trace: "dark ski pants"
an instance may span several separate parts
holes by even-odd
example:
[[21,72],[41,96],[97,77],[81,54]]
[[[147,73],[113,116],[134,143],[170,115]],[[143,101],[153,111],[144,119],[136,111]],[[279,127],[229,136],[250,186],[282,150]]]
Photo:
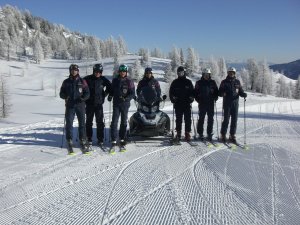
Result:
[[208,136],[212,136],[213,132],[214,114],[214,103],[210,104],[208,103],[204,105],[199,105],[198,110],[199,108],[199,118],[197,127],[197,131],[200,136],[203,136],[203,132],[204,128],[203,129],[206,113],[207,115],[207,134]]
[[223,120],[221,128],[221,133],[222,135],[226,135],[228,127],[230,116],[231,118],[230,131],[230,135],[235,135],[236,133],[237,125],[238,113],[238,109],[239,105],[238,102],[234,102],[230,104],[223,105]]
[[78,104],[73,107],[68,107],[67,106],[65,115],[66,123],[66,139],[68,140],[72,140],[73,136],[73,122],[76,114],[78,121],[79,126],[78,129],[79,139],[82,140],[86,140],[85,120],[85,105],[83,102],[82,104]]
[[120,128],[119,133],[119,139],[121,140],[125,140],[126,138],[127,120],[128,116],[128,112],[130,105],[130,103],[125,102],[117,105],[113,105],[113,112],[111,126],[111,141],[116,141],[117,136],[117,132],[118,126],[119,116],[121,116]]
[[176,121],[176,130],[178,135],[181,135],[182,125],[183,116],[184,116],[185,126],[185,132],[191,132],[191,106],[189,105],[185,107],[179,106],[181,107],[177,106],[175,107]]
[[93,134],[93,123],[94,115],[96,120],[97,134],[97,140],[103,142],[104,134],[104,127],[103,116],[104,118],[103,111],[103,105],[98,105],[96,106],[92,105],[87,105],[86,108],[86,132],[87,138],[88,140],[92,140]]

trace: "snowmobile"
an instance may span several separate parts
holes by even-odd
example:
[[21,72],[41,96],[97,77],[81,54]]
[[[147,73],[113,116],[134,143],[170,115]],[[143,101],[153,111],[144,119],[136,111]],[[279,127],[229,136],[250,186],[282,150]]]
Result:
[[135,97],[135,103],[137,106],[137,111],[131,117],[129,123],[130,128],[129,129],[129,136],[142,136],[146,137],[161,136],[170,133],[170,119],[168,115],[160,110],[160,104],[167,98],[165,94],[162,99],[158,98],[155,89],[149,86],[143,87],[139,95],[140,96]]

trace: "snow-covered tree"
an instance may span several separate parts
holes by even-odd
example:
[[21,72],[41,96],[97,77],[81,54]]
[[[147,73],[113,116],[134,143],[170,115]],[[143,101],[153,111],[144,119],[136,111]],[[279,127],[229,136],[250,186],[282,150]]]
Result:
[[44,55],[42,46],[40,42],[39,38],[36,38],[35,43],[34,41],[33,51],[36,62],[38,64],[44,59],[43,57]]
[[143,69],[140,63],[140,60],[138,59],[136,59],[132,67],[130,67],[130,69],[129,73],[131,74],[131,78],[136,81],[138,81],[142,79],[143,75]]
[[243,82],[243,88],[245,91],[248,90],[249,84],[249,73],[247,69],[243,68],[242,68],[240,72],[240,75]]
[[165,72],[164,76],[164,80],[168,85],[168,87],[166,87],[166,90],[169,90],[171,83],[176,77],[176,73],[172,71],[172,67],[170,63],[168,63],[164,71]]
[[258,74],[259,72],[258,65],[255,59],[248,59],[247,62],[247,69],[249,73],[250,90],[256,91],[257,87],[258,85],[259,87],[258,81],[259,83],[258,78]]
[[141,48],[139,50],[139,56],[141,56],[141,65],[144,67],[151,67],[150,53],[149,49]]
[[127,54],[128,51],[124,38],[121,36],[120,35],[117,41],[118,44],[120,49],[120,54],[123,55]]
[[221,80],[225,79],[227,75],[227,69],[225,60],[222,56],[222,58],[220,58],[218,62],[219,69],[220,73],[219,71],[219,75],[221,79]]
[[11,112],[11,106],[8,92],[8,86],[6,80],[1,75],[0,82],[0,117],[2,118],[6,118],[8,117],[10,112]]
[[185,64],[185,60],[183,50],[184,49],[180,48],[180,55],[181,65],[184,65]]
[[164,56],[162,52],[159,48],[154,48],[154,49],[151,53],[151,57],[162,58],[164,58]]
[[187,50],[187,54],[186,65],[185,63],[186,68],[187,76],[191,76],[195,73],[198,73],[199,69],[199,56],[196,54],[194,49],[190,47]]
[[271,82],[271,76],[269,67],[267,64],[266,60],[265,60],[260,64],[259,65],[259,75],[257,78],[259,82],[257,82],[257,91],[264,94],[270,94],[271,92],[272,85]]
[[180,66],[184,64],[181,64],[180,52],[178,48],[174,47],[173,48],[171,54],[170,52],[171,65],[172,71],[176,71],[176,69]]

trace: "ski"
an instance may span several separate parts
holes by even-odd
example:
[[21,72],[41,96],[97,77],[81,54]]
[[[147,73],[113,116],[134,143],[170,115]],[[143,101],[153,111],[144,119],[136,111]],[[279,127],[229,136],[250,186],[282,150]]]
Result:
[[249,148],[249,146],[248,145],[244,145],[237,142],[233,143],[232,141],[231,144],[235,146],[237,149],[237,147],[241,148],[245,150],[248,150]]

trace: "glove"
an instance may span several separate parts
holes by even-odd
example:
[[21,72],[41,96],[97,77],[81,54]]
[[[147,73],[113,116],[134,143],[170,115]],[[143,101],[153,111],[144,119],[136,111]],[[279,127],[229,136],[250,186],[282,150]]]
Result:
[[194,97],[190,96],[189,98],[189,102],[192,103],[194,101]]
[[244,93],[242,97],[245,98],[247,97],[247,93]]
[[126,99],[122,96],[120,96],[120,100],[124,102]]
[[112,101],[113,96],[110,96],[110,94],[107,98],[107,99],[109,102]]

